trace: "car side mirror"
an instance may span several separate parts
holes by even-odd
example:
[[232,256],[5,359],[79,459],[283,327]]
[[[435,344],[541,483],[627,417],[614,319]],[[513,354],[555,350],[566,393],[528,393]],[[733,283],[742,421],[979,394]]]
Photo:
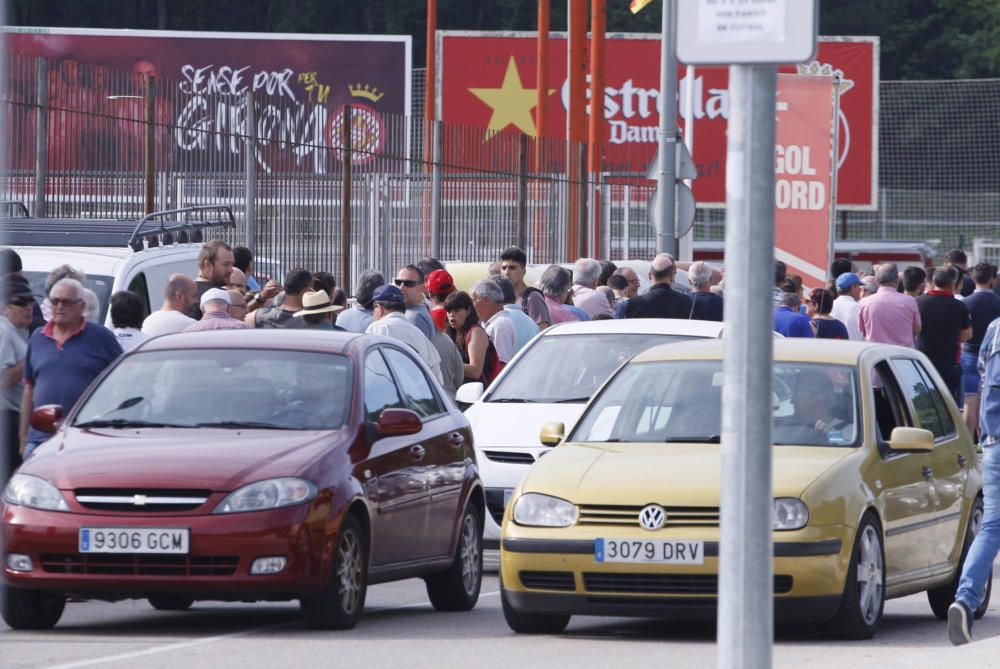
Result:
[[539,439],[542,444],[546,446],[556,446],[564,440],[565,432],[565,425],[561,422],[551,422],[544,425],[541,429]]
[[64,416],[64,408],[60,405],[50,404],[48,405],[43,405],[34,410],[31,415],[30,422],[31,427],[39,431],[50,433],[56,432],[60,425]]
[[892,430],[889,441],[889,449],[896,451],[933,451],[934,439],[933,433],[928,430],[918,428],[906,427],[897,427]]
[[414,411],[408,409],[390,408],[384,410],[375,426],[375,432],[379,437],[412,435],[420,432],[423,426],[421,419]]
[[470,382],[462,385],[457,389],[455,398],[458,403],[467,404],[472,404],[479,400],[482,396],[485,388],[481,382]]

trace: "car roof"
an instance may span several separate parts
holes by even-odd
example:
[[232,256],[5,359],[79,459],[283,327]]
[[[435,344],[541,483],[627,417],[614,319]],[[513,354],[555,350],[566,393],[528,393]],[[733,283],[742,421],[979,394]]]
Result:
[[338,354],[345,354],[353,341],[366,337],[374,341],[381,338],[351,332],[300,330],[302,329],[250,329],[246,330],[225,330],[179,333],[155,337],[142,344],[139,349],[147,351],[210,348],[241,349],[270,349],[314,351]]
[[[869,342],[803,338],[774,338],[773,343],[774,359],[778,361],[856,365],[871,352],[881,352],[914,357],[919,354],[909,348]],[[722,339],[699,339],[691,341],[656,346],[636,355],[633,361],[638,362],[696,359],[722,359],[725,343]]]
[[[24,270],[31,272],[43,271],[47,273],[54,267],[64,263],[77,267],[88,274],[98,274],[111,275],[122,260],[131,259],[138,263],[144,258],[161,258],[179,256],[189,256],[196,259],[202,245],[190,243],[156,247],[136,252],[127,247],[87,247],[65,246],[11,246],[21,257]],[[192,270],[197,268],[193,265]]]
[[543,331],[543,336],[555,336],[589,334],[652,334],[675,335],[705,338],[718,338],[723,330],[723,322],[664,318],[650,318],[648,319],[613,319],[567,322],[555,325]]

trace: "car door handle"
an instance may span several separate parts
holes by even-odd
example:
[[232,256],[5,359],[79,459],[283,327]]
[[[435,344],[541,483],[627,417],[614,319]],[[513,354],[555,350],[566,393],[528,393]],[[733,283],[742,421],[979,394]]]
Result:
[[933,475],[933,469],[929,467],[925,466],[924,466],[922,470],[922,473],[925,478],[931,478]]
[[448,440],[451,445],[456,448],[460,446],[464,443],[465,439],[461,433],[457,432],[454,432],[449,435]]
[[966,457],[960,454],[957,457],[958,464],[963,467],[967,462],[967,461]]
[[409,448],[409,454],[413,460],[421,460],[426,454],[426,450],[423,446],[419,445],[414,445]]

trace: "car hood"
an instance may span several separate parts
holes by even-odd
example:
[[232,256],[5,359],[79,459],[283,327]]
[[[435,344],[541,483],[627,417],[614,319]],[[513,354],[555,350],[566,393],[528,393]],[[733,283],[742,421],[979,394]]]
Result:
[[563,422],[568,430],[572,427],[586,407],[585,403],[550,404],[516,403],[511,404],[503,403],[477,402],[463,412],[472,427],[476,448],[501,447],[538,447],[543,446],[539,440],[540,429],[546,423],[558,421]]
[[132,487],[138,488],[177,487],[229,491],[248,482],[279,476],[297,475],[332,446],[345,441],[346,431],[240,430],[211,428],[189,429],[68,429],[59,433],[35,452],[19,471],[46,479],[61,489]]
[[[535,464],[524,479],[524,492],[539,492],[565,498],[577,504],[641,505],[653,502],[678,506],[719,506],[721,484],[721,454],[719,444],[570,444],[561,445]],[[781,446],[774,448],[773,467],[774,496],[798,497],[811,482],[853,451],[848,448]]]

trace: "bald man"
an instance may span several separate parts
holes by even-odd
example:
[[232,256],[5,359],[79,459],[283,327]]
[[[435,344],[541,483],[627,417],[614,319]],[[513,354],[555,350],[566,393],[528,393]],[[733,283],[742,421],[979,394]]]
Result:
[[151,337],[183,331],[187,327],[196,321],[192,316],[193,311],[198,308],[198,300],[197,287],[193,279],[183,274],[177,273],[170,276],[164,288],[164,300],[161,309],[151,314],[143,321],[142,332]]
[[692,299],[672,288],[677,269],[673,258],[670,254],[661,253],[654,258],[650,266],[649,277],[651,285],[648,291],[629,300],[624,318],[669,318],[690,319],[692,311]]

